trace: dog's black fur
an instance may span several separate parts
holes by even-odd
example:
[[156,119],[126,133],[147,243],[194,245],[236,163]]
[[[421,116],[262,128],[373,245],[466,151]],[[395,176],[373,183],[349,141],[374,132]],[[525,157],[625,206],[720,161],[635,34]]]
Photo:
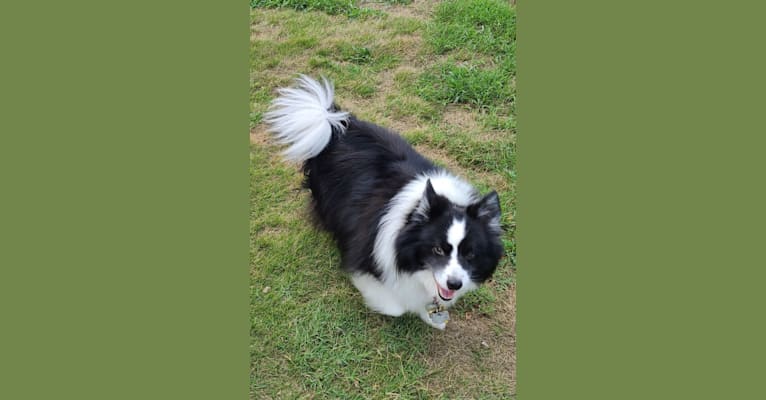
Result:
[[381,313],[395,316],[407,312],[418,313],[426,323],[443,330],[447,322],[433,322],[429,316],[428,305],[439,301],[447,307],[463,294],[474,289],[492,275],[502,255],[499,199],[494,191],[483,197],[469,184],[423,157],[399,135],[377,125],[363,121],[339,109],[333,102],[333,87],[328,81],[321,83],[307,77],[301,77],[297,88],[283,88],[265,118],[277,140],[288,145],[284,155],[289,160],[301,162],[305,179],[304,186],[311,190],[313,215],[323,228],[331,232],[340,249],[343,268],[351,273],[354,284],[363,295],[368,306]]
[[[381,271],[375,264],[372,254],[377,227],[388,203],[403,186],[419,175],[437,172],[441,169],[416,151],[401,136],[375,124],[359,120],[351,114],[345,125],[345,133],[333,128],[331,142],[319,155],[304,162],[305,187],[311,190],[314,215],[324,228],[332,233],[341,251],[343,268],[350,272],[365,272],[380,278]],[[399,272],[413,272],[426,268],[429,260],[438,257],[430,249],[437,243],[449,251],[445,232],[453,219],[468,217],[467,236],[471,236],[471,245],[467,241],[460,254],[470,254],[464,265],[471,265],[471,279],[480,284],[491,276],[502,254],[502,243],[483,228],[479,215],[480,208],[493,207],[489,201],[497,195],[493,191],[479,203],[466,207],[455,206],[446,198],[435,193],[429,182],[428,186],[429,215],[425,219],[413,213],[409,215],[406,227],[397,240],[397,265]],[[498,206],[486,213],[500,214]]]

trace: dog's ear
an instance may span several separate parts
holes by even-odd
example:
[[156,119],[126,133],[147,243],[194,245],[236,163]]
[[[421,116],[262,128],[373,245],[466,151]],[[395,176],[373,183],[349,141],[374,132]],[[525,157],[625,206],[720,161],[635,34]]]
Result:
[[475,218],[484,223],[494,232],[498,233],[501,231],[500,224],[500,218],[501,212],[498,195],[496,191],[492,191],[477,202],[467,207],[466,211],[469,216]]
[[447,209],[447,201],[444,197],[436,194],[429,178],[426,182],[426,187],[418,205],[414,213],[415,220],[419,222],[423,222],[438,216]]

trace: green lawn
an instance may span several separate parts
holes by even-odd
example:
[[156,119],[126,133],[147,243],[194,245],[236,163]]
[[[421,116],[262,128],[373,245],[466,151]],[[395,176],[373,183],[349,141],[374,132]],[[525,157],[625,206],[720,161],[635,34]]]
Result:
[[[515,11],[508,2],[484,0],[434,2],[390,1],[363,2],[331,0],[297,1],[252,1],[251,28],[251,255],[251,398],[399,398],[515,398],[515,114]],[[482,191],[497,189],[504,209],[506,255],[491,282],[460,300],[444,333],[433,329],[414,316],[391,318],[369,312],[349,280],[339,269],[339,255],[329,236],[311,226],[306,209],[308,193],[300,188],[302,176],[296,167],[283,163],[268,139],[261,119],[276,88],[290,84],[297,73],[328,76],[336,83],[336,102],[360,117],[399,131],[424,154],[475,183]]]

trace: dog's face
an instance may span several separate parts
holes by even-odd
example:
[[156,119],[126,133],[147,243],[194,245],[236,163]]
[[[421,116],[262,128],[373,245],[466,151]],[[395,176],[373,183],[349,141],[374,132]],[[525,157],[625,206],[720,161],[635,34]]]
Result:
[[430,181],[427,181],[424,195],[418,207],[410,217],[405,229],[397,241],[397,260],[399,265],[405,265],[414,270],[430,270],[432,274],[418,274],[427,290],[433,291],[433,296],[445,303],[452,302],[465,293],[476,288],[492,275],[502,255],[503,249],[501,239],[499,198],[496,193],[492,192],[476,202],[465,207],[458,206],[445,197],[435,193]]

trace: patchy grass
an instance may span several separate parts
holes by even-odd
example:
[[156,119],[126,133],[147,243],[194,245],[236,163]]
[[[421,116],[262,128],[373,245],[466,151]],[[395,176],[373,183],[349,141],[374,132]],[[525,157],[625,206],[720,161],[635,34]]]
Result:
[[436,9],[433,21],[427,24],[426,35],[428,46],[436,54],[450,56],[445,60],[434,65],[420,76],[416,85],[416,93],[426,100],[444,105],[453,103],[462,104],[481,109],[479,117],[485,129],[515,132],[515,121],[513,117],[515,110],[515,29],[516,19],[515,10],[508,2],[497,0],[452,0],[441,3]]
[[357,5],[358,1],[348,0],[251,0],[250,5],[254,7],[279,8],[290,8],[301,11],[321,11],[331,15],[343,14],[351,18],[362,17],[366,17],[372,15],[380,15],[374,10],[366,8],[362,8]]
[[[251,398],[401,398],[511,398],[515,396],[515,120],[513,112],[515,64],[513,60],[515,16],[496,1],[421,2],[399,1],[253,1],[251,16],[251,165],[250,227],[251,293]],[[298,73],[324,75],[335,81],[337,104],[363,118],[400,131],[421,153],[475,183],[482,191],[497,190],[503,203],[506,253],[492,281],[462,299],[453,310],[447,330],[441,333],[423,324],[416,316],[390,318],[369,312],[346,276],[338,269],[339,254],[329,236],[310,225],[306,207],[310,195],[299,187],[302,177],[297,168],[283,162],[265,132],[262,117],[277,88],[290,84]]]
[[458,50],[491,54],[507,55],[515,44],[515,9],[511,7],[508,1],[496,0],[451,0],[443,2],[437,9],[434,20],[429,26],[427,35],[430,44],[437,53],[441,54],[454,50]]
[[461,66],[449,61],[435,66],[421,76],[418,85],[418,94],[426,100],[446,105],[451,103],[472,105],[481,108],[505,103],[511,98],[512,94],[510,83],[507,73],[500,68],[488,69],[483,69],[475,65]]

